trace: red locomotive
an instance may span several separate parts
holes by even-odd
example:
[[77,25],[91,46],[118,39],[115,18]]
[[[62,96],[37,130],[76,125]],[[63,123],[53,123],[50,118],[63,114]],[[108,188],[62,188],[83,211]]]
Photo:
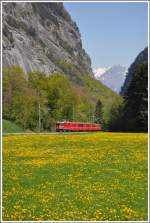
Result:
[[102,128],[100,124],[90,123],[73,122],[72,122],[57,122],[56,125],[56,131],[59,132],[76,132],[85,131],[83,132],[92,131],[102,131]]

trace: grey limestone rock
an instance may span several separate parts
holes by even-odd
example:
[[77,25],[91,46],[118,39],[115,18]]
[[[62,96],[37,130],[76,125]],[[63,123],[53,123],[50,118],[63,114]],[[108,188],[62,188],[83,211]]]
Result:
[[59,61],[65,61],[74,64],[86,72],[92,75],[91,62],[90,58],[82,47],[81,36],[78,28],[75,22],[71,18],[69,14],[65,9],[62,3],[40,2],[3,2],[3,66],[17,65],[21,66],[26,73],[32,71],[38,70],[50,74],[54,72],[60,72],[61,70],[58,64]]

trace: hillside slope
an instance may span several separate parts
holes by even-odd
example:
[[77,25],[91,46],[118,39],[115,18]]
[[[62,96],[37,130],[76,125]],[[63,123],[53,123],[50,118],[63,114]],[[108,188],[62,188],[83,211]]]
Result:
[[[94,111],[97,100],[100,99],[103,104],[104,114],[106,121],[109,114],[109,110],[113,104],[121,102],[121,97],[105,86],[100,82],[94,78],[92,71],[90,58],[82,47],[81,36],[78,27],[64,7],[62,3],[37,3],[18,2],[20,3],[12,2],[5,2],[3,5],[3,66],[6,67],[14,65],[20,66],[28,77],[29,72],[38,72],[45,73],[47,77],[55,74],[63,74],[69,80],[72,90],[73,88],[77,97],[78,97],[77,112],[84,121],[89,120],[90,113]],[[10,68],[10,70],[6,71],[3,76],[7,73],[11,76],[11,71],[17,77],[17,72],[22,72],[15,68],[14,69]],[[7,88],[4,95],[7,104]],[[15,92],[15,94],[20,94],[20,92]],[[59,103],[63,96],[62,94]],[[68,103],[73,104],[73,101]]]

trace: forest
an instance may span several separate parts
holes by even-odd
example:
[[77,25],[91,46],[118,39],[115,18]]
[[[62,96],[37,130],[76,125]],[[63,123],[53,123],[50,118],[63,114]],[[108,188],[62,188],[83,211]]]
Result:
[[[93,104],[88,98],[88,96],[82,94],[76,89],[71,80],[69,80],[63,73],[55,73],[51,75],[48,75],[44,73],[36,72],[25,74],[21,68],[16,66],[6,67],[3,70],[3,119],[11,121],[26,130],[39,131],[54,130],[55,124],[58,121],[71,121],[92,122],[101,123],[104,131],[121,131],[146,132],[148,129],[148,65],[146,61],[137,65],[134,71],[134,75],[126,93],[122,97],[118,95],[118,102],[111,104],[110,108],[106,110],[105,102],[101,100],[100,96]],[[81,81],[80,79],[75,81]],[[92,82],[90,81],[88,85]]]

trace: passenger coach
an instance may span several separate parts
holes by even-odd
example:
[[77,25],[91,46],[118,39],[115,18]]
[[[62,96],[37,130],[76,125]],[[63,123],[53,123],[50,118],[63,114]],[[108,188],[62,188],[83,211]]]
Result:
[[75,132],[86,131],[84,132],[91,131],[102,131],[102,128],[100,124],[90,123],[73,122],[72,122],[57,122],[56,125],[56,131],[59,132]]

